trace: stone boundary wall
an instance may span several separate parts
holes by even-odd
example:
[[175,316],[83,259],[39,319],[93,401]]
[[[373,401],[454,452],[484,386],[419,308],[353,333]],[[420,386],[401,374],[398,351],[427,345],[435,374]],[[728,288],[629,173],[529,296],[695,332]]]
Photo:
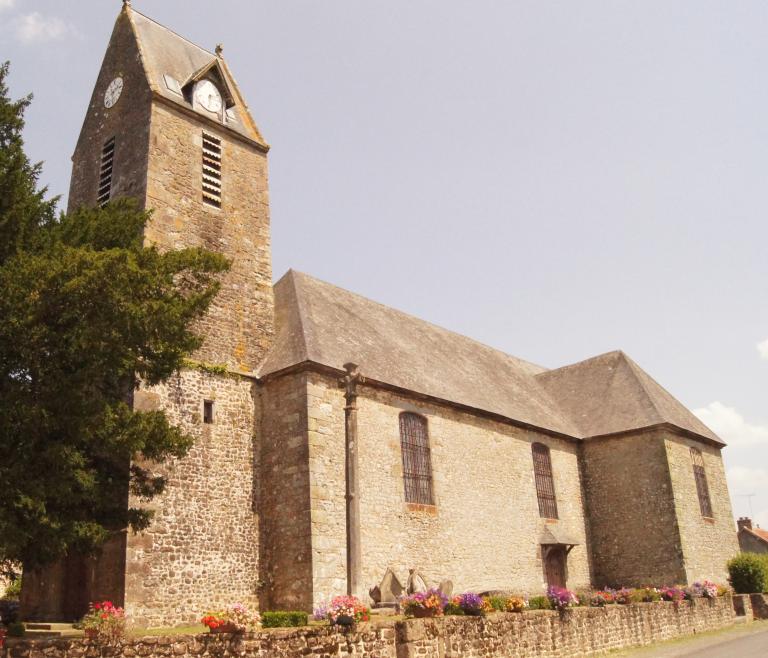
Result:
[[167,658],[298,658],[309,655],[318,658],[353,656],[357,658],[501,658],[508,655],[523,658],[580,658],[626,647],[642,645],[732,625],[736,620],[731,596],[713,600],[700,599],[689,603],[655,603],[599,608],[576,608],[561,614],[551,611],[531,611],[520,614],[496,613],[485,618],[469,617],[392,621],[361,625],[357,631],[345,635],[324,627],[266,631],[240,636],[203,634],[199,635],[137,638],[115,647],[98,646],[89,640],[8,640],[5,649],[0,650],[0,658]]

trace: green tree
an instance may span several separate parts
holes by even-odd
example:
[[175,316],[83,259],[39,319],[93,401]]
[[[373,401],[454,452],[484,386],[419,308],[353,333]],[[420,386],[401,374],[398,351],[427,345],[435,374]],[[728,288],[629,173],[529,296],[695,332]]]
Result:
[[[23,149],[24,112],[31,98],[11,102],[6,84],[8,63],[0,67],[0,312],[0,566],[18,562],[29,568],[49,563],[69,552],[92,552],[116,530],[146,528],[152,515],[139,504],[162,492],[166,480],[152,473],[152,466],[187,453],[192,439],[170,423],[163,412],[134,412],[130,399],[139,382],[153,386],[171,376],[203,341],[192,329],[218,291],[218,275],[229,267],[224,257],[198,248],[164,253],[143,244],[143,229],[150,216],[125,199],[101,209],[85,208],[66,215],[56,216],[56,199],[46,200],[46,188],[38,189],[40,165],[31,165]],[[140,503],[129,507],[129,490]]]

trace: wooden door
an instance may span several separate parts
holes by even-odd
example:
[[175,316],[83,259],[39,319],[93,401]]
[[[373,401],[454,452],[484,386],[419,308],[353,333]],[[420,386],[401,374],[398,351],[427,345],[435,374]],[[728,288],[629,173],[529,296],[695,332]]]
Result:
[[550,547],[546,555],[545,562],[546,581],[548,586],[566,587],[566,555],[565,550],[561,547]]

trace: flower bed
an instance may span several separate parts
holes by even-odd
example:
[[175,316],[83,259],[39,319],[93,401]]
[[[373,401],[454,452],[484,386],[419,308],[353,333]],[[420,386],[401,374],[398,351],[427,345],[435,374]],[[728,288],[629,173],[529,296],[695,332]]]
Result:
[[367,622],[370,618],[370,609],[355,597],[346,595],[334,597],[328,604],[322,605],[314,610],[314,619],[317,621],[327,620],[332,626],[337,625],[349,627],[361,622]]
[[81,624],[86,636],[106,644],[113,644],[118,642],[125,634],[126,622],[124,609],[116,606],[110,601],[90,603],[88,613],[81,619]]
[[708,581],[700,581],[686,588],[677,586],[607,589],[579,593],[560,587],[549,587],[544,595],[533,597],[529,600],[521,596],[483,596],[469,591],[455,596],[449,600],[440,590],[434,589],[401,597],[400,608],[407,617],[480,616],[493,612],[521,612],[527,609],[543,609],[564,611],[574,607],[604,607],[610,605],[628,605],[632,603],[653,603],[663,601],[678,602],[700,598],[714,599],[729,593],[729,589]]
[[202,624],[208,627],[210,632],[217,633],[243,633],[249,630],[255,629],[260,624],[260,617],[258,613],[251,611],[243,604],[237,603],[223,610],[207,612],[201,620]]

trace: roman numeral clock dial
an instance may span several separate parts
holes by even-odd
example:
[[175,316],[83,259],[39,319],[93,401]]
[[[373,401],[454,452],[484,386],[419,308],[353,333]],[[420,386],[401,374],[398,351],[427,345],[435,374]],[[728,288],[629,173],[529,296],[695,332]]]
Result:
[[122,77],[115,77],[109,85],[105,93],[104,100],[104,106],[108,109],[113,107],[118,101],[123,90],[124,82]]

